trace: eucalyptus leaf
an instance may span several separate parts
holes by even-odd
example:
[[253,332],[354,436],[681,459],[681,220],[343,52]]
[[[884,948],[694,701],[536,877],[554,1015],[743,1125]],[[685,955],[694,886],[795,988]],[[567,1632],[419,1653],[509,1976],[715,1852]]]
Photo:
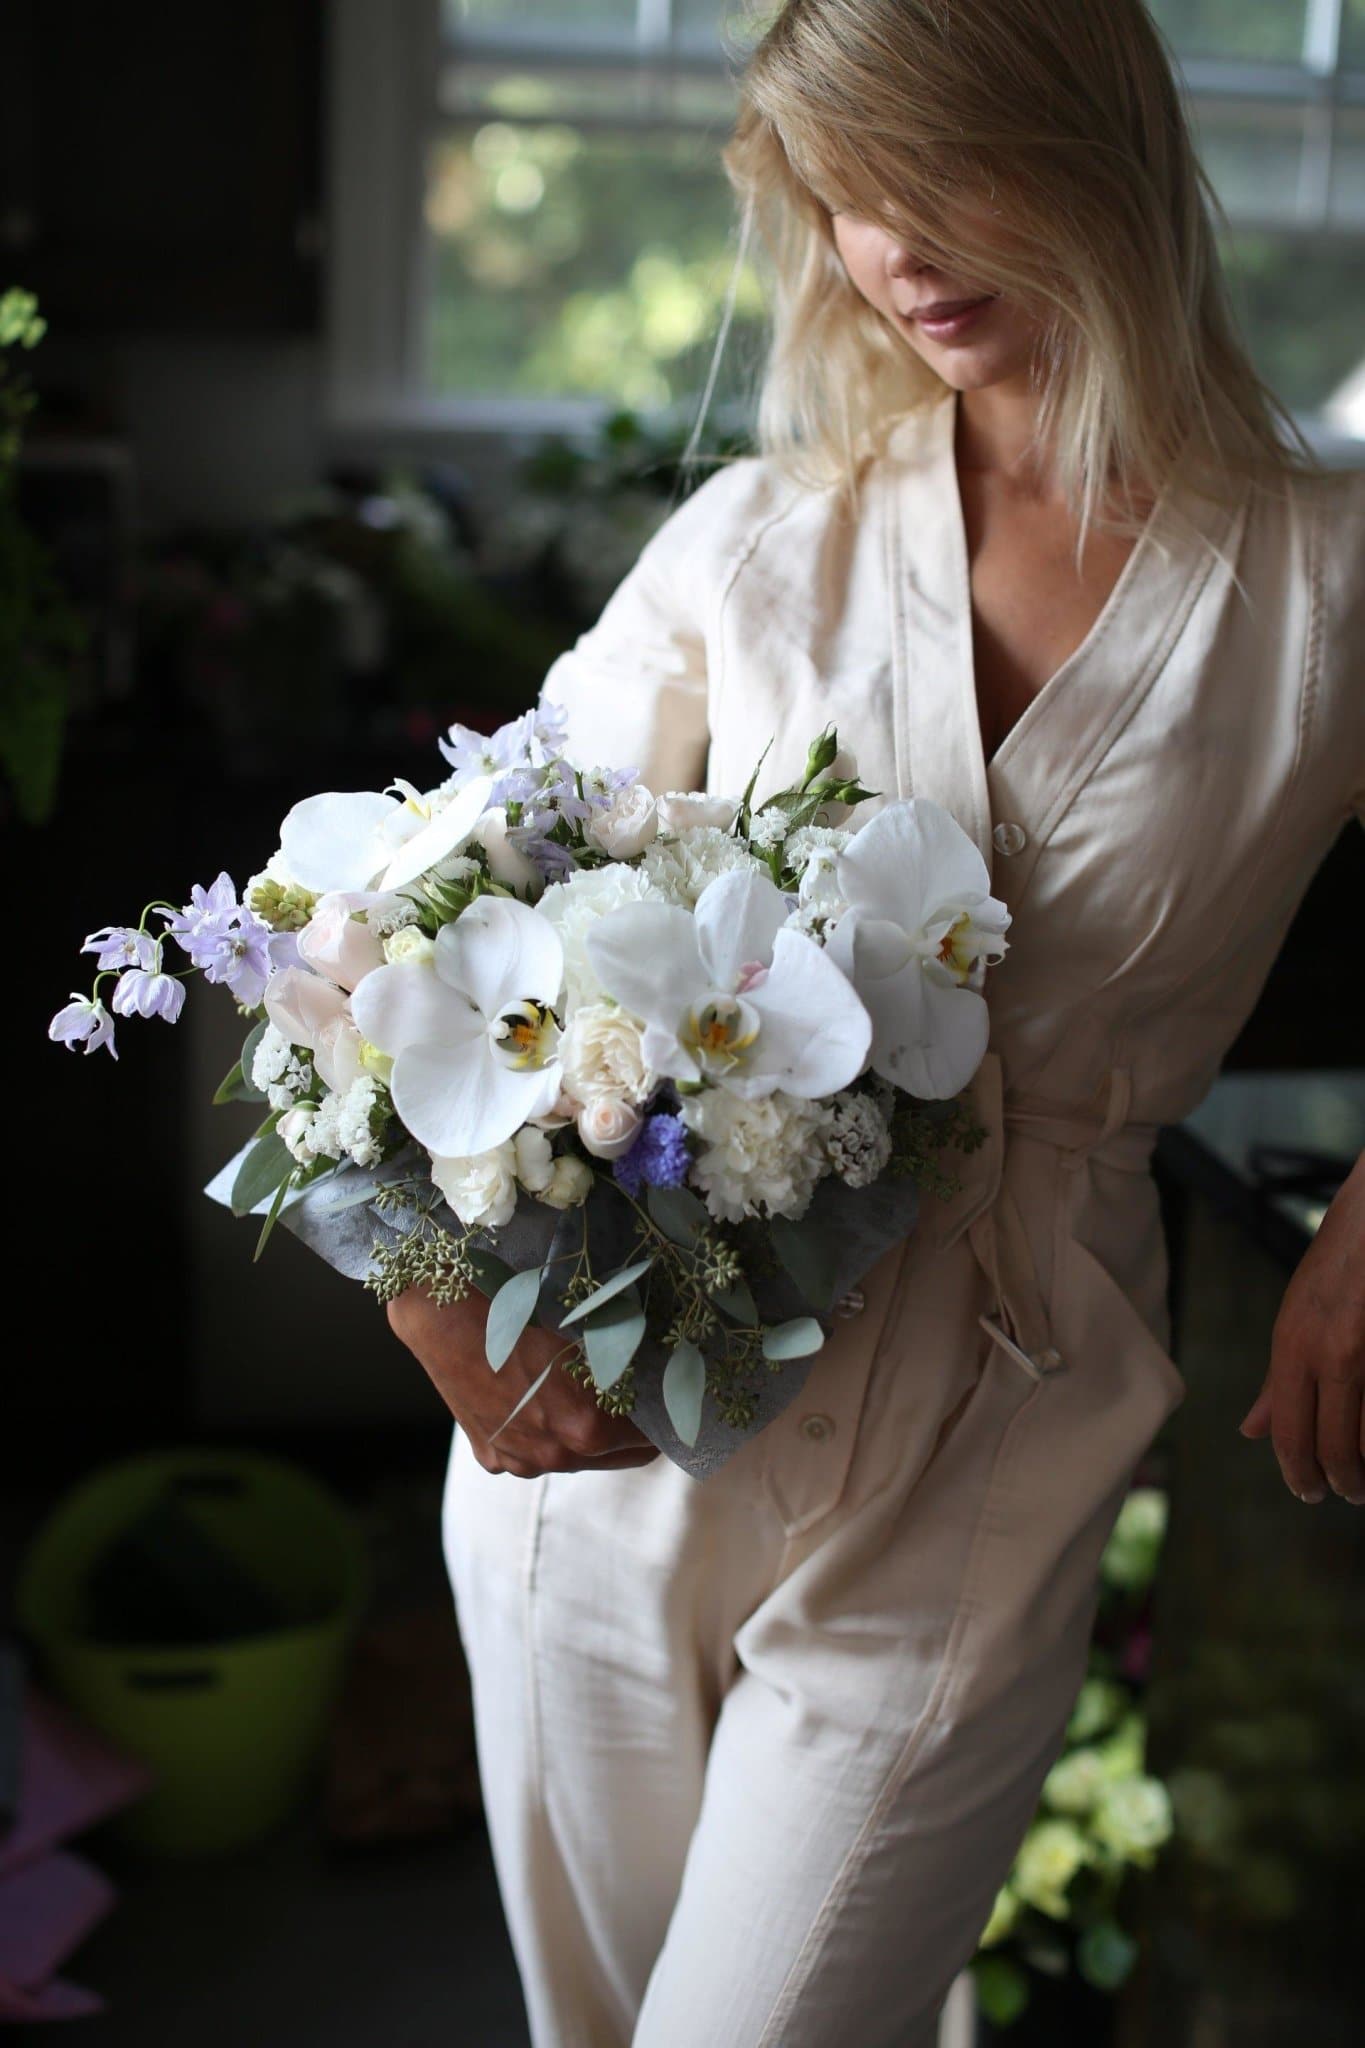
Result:
[[488,1441],[495,1441],[498,1436],[533,1398],[549,1375],[555,1362],[553,1356],[533,1383],[529,1386],[503,1421],[491,1434]]
[[631,1362],[646,1333],[646,1318],[635,1289],[629,1288],[617,1294],[583,1324],[583,1343],[592,1376],[598,1388],[604,1390],[614,1386]]
[[295,1176],[291,1174],[281,1181],[264,1221],[253,1256],[253,1263],[259,1260],[269,1239]]
[[328,1214],[340,1213],[372,1201],[379,1190],[375,1182],[368,1182],[363,1188],[342,1194],[330,1200],[323,1201],[320,1206]]
[[561,1320],[561,1327],[567,1327],[596,1313],[640,1278],[654,1264],[654,1256],[650,1255],[623,1268],[606,1281],[585,1300],[575,1305]]
[[646,1190],[646,1205],[651,1219],[672,1242],[685,1247],[690,1246],[708,1223],[708,1213],[703,1202],[693,1193],[684,1187],[651,1186]]
[[1087,1928],[1076,1943],[1076,1959],[1078,1970],[1095,1987],[1104,1991],[1116,1990],[1128,1977],[1137,1959],[1138,1947],[1137,1941],[1113,1921],[1104,1921]]
[[474,1276],[474,1283],[484,1295],[493,1296],[513,1276],[515,1269],[493,1252],[469,1245],[465,1251]]
[[829,1311],[834,1307],[839,1290],[841,1247],[816,1216],[799,1219],[772,1217],[768,1227],[772,1248],[807,1302],[816,1310]]
[[235,1215],[246,1215],[261,1201],[273,1195],[294,1170],[295,1162],[284,1142],[272,1131],[253,1144],[243,1160],[232,1189],[230,1207]]
[[240,1061],[235,1064],[215,1091],[211,1099],[212,1106],[220,1106],[234,1100],[240,1099],[244,1083],[243,1070]]
[[680,1439],[690,1447],[695,1445],[700,1427],[706,1379],[706,1366],[702,1353],[694,1343],[684,1340],[674,1348],[665,1367],[662,1379],[662,1394],[669,1418]]
[[485,1333],[485,1352],[490,1365],[496,1372],[504,1365],[535,1313],[542,1282],[542,1271],[537,1267],[513,1274],[498,1290],[490,1304]]
[[822,1348],[825,1341],[825,1331],[815,1318],[799,1318],[764,1330],[761,1346],[764,1356],[772,1360],[782,1360],[808,1356]]
[[1022,2013],[1030,2001],[1031,1989],[1026,1971],[1008,1956],[986,1952],[976,1954],[970,1966],[977,2004],[982,2015],[991,2025],[1002,2028],[1010,2026]]
[[749,1285],[741,1278],[728,1288],[711,1290],[708,1298],[734,1320],[749,1327],[756,1327],[760,1319]]

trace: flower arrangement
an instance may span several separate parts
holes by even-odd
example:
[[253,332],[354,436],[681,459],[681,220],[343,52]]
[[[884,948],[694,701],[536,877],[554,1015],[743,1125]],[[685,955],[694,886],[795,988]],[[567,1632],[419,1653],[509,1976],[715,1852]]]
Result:
[[742,796],[649,792],[632,771],[572,764],[558,713],[545,706],[488,735],[455,725],[440,745],[450,774],[435,788],[316,794],[292,806],[269,864],[239,894],[229,876],[87,938],[98,972],[92,995],[75,994],[49,1028],[67,1046],[115,1051],[115,1018],[178,1018],[190,973],[227,986],[250,1026],[241,1058],[215,1099],[264,1102],[265,1121],[209,1192],[263,1218],[257,1256],[278,1219],[385,1300],[421,1284],[440,1301],[488,1292],[487,1357],[499,1369],[533,1317],[567,1334],[564,1368],[594,1387],[600,1406],[631,1415],[689,1470],[712,1470],[742,1430],[797,1390],[800,1366],[823,1346],[838,1299],[913,1225],[920,1191],[953,1192],[939,1155],[981,1141],[963,1093],[987,1047],[984,975],[1005,954],[1008,912],[991,894],[983,856],[946,811],[924,799],[891,803],[855,832],[839,820],[869,797],[832,728],[811,743],[801,780],[755,803],[761,760]]
[[1114,1991],[1127,1979],[1137,1957],[1137,1943],[1118,1920],[1118,1901],[1130,1869],[1150,1870],[1173,1831],[1172,1801],[1165,1784],[1145,1769],[1146,1718],[1139,1696],[1147,1676],[1150,1647],[1148,1595],[1167,1525],[1167,1496],[1155,1486],[1135,1486],[1123,1503],[1101,1560],[1098,1617],[1087,1674],[1067,1723],[1063,1748],[1044,1781],[1038,1808],[1001,1888],[971,1966],[979,2009],[994,2026],[1009,2026],[1026,2010],[1035,1978],[1061,1978],[1073,1967],[1095,1990]]

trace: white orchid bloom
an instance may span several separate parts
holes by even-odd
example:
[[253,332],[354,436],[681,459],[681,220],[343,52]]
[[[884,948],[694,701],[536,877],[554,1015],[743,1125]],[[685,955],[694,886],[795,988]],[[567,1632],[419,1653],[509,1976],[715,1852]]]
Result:
[[867,1013],[845,976],[814,940],[783,926],[791,906],[767,875],[735,870],[716,879],[703,890],[692,913],[679,906],[648,901],[623,906],[603,917],[586,935],[587,955],[604,990],[643,1022],[642,1058],[655,1071],[686,1082],[711,1081],[748,1100],[781,1089],[810,1099],[833,1094],[849,1084],[863,1069],[872,1033]]
[[1010,912],[990,894],[990,876],[978,847],[947,810],[923,797],[894,803],[869,820],[835,862],[838,893],[848,906],[826,940],[826,950],[849,977],[871,1015],[873,1031],[870,1065],[883,1078],[920,1099],[946,1099],[958,1093],[975,1074],[988,1047],[990,1013],[978,989],[986,965],[1004,957]]
[[560,1095],[559,1028],[554,1009],[563,977],[563,944],[550,922],[515,899],[484,896],[438,933],[432,960],[386,964],[364,977],[351,1002],[363,1038],[395,1060],[389,1085],[398,1115],[412,1135],[438,1158],[463,1158],[487,1152],[511,1137],[527,1120],[550,1113]]
[[458,791],[420,792],[407,782],[396,782],[389,792],[328,792],[302,800],[291,809],[282,824],[280,856],[296,882],[317,893],[400,889],[466,843],[486,804],[492,780],[482,776]]

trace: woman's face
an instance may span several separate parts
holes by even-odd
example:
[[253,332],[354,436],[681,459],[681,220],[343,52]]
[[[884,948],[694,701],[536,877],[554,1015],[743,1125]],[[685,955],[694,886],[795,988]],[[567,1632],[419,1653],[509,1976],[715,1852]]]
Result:
[[963,271],[947,271],[922,260],[912,246],[879,225],[838,213],[831,215],[834,241],[852,285],[947,383],[959,390],[973,390],[1007,382],[1026,387],[1031,355],[1038,336],[1038,322],[1015,301],[987,289]]

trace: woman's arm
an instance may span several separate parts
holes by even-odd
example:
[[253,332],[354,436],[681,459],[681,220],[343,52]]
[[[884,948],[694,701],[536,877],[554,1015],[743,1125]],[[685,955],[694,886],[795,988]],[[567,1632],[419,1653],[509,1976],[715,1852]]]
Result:
[[1313,1505],[1324,1498],[1327,1487],[1354,1504],[1365,1505],[1365,1448],[1362,1413],[1365,1396],[1365,1157],[1364,1153],[1330,1205],[1313,1242],[1291,1279],[1273,1329],[1270,1363],[1262,1389],[1239,1429],[1251,1439],[1269,1435],[1285,1482],[1299,1498]]

